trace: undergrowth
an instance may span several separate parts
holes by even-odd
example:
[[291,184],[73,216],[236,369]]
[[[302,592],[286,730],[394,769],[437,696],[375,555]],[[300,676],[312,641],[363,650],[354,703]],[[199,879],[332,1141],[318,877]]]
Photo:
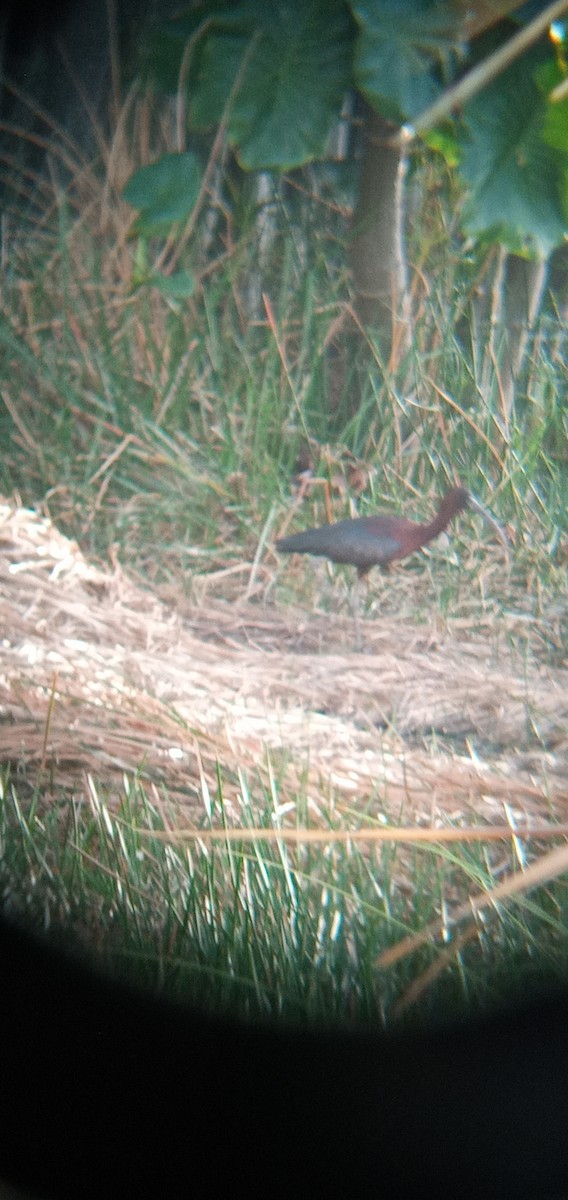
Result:
[[[259,535],[272,512],[278,529],[295,499],[297,465],[307,466],[330,489],[332,517],[390,507],[421,520],[428,517],[445,487],[459,480],[492,508],[515,542],[510,592],[520,591],[556,595],[562,588],[566,518],[566,428],[560,404],[563,368],[549,317],[544,317],[512,413],[500,406],[498,377],[468,354],[455,331],[473,283],[446,228],[443,189],[427,207],[423,248],[413,247],[422,283],[411,350],[388,365],[373,342],[357,349],[358,366],[350,360],[348,283],[344,266],[348,227],[343,225],[343,249],[329,236],[316,202],[311,227],[280,231],[258,271],[259,246],[253,225],[240,231],[240,242],[223,226],[217,236],[220,254],[204,253],[206,219],[184,253],[197,281],[194,296],[184,302],[166,297],[150,284],[134,285],[139,242],[129,234],[134,214],[121,197],[121,185],[136,163],[135,122],[128,157],[109,147],[107,178],[84,175],[46,196],[37,181],[39,212],[30,228],[10,222],[4,239],[0,339],[0,432],[4,449],[0,469],[0,487],[30,503],[44,502],[54,519],[90,553],[107,557],[110,548],[145,577],[178,581],[254,555]],[[323,485],[308,490],[295,522],[302,527],[328,518]],[[426,161],[421,171],[424,194],[432,190],[434,166]],[[151,244],[144,251],[158,262],[162,244]],[[445,272],[438,270],[445,235]],[[480,380],[488,376],[494,381],[486,394]]]
[[[482,1011],[513,996],[513,989],[556,984],[566,971],[566,885],[561,878],[480,920],[476,936],[435,969],[447,948],[432,941],[386,970],[377,961],[382,951],[422,928],[467,889],[489,891],[516,862],[513,844],[489,851],[483,843],[458,849],[434,843],[412,850],[398,843],[291,847],[270,837],[279,818],[272,796],[242,792],[242,825],[267,828],[267,840],[206,842],[207,829],[230,824],[224,810],[222,779],[202,823],[203,837],[185,838],[174,831],[166,802],[153,803],[138,781],[125,777],[120,795],[105,794],[91,779],[89,803],[32,793],[24,804],[22,782],[3,774],[0,802],[1,885],[3,910],[83,954],[94,952],[104,969],[154,991],[218,1013],[236,1013],[248,1019],[331,1026],[355,1023],[385,1029],[401,1022],[426,1025],[451,1014]],[[405,994],[423,972],[434,968],[434,977],[413,1003],[404,1004]]]

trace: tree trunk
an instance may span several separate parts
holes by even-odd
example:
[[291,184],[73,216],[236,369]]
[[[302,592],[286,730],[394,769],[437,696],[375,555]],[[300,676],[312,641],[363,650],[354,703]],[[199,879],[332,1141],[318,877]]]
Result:
[[353,219],[353,236],[351,248],[351,262],[356,295],[357,313],[363,325],[377,331],[385,355],[389,357],[401,346],[407,346],[410,339],[410,319],[404,225],[406,157],[404,149],[391,143],[400,128],[374,112],[369,106],[365,106],[364,148],[358,198]]

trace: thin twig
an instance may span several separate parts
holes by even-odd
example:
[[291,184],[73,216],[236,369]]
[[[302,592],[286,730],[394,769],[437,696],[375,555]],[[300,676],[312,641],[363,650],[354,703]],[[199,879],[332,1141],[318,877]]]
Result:
[[43,772],[47,755],[47,745],[51,726],[55,703],[55,696],[58,679],[57,669],[54,673],[47,709],[44,729],[44,733],[40,765],[40,771]]
[[551,24],[568,11],[568,0],[556,0],[491,55],[476,66],[456,84],[444,92],[442,96],[414,120],[404,126],[393,143],[407,146],[410,139],[423,135],[449,117],[456,108],[463,106],[471,100],[507,68],[527,49],[538,40]]

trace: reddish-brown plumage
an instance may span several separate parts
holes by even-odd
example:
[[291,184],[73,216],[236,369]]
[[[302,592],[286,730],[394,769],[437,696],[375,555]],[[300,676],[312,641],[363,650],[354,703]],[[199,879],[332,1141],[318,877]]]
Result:
[[375,565],[386,567],[393,561],[408,556],[429,542],[445,529],[456,514],[470,505],[488,517],[486,512],[464,487],[454,487],[447,492],[434,519],[430,523],[422,524],[392,515],[380,515],[349,519],[326,525],[278,540],[275,545],[278,551],[288,553],[295,552],[327,557],[333,562],[354,565],[362,577]]

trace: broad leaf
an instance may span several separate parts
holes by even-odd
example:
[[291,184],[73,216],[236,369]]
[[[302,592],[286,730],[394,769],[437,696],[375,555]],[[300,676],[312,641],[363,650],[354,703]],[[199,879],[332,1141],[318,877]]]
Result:
[[186,83],[192,88],[200,53],[205,40],[219,18],[222,24],[224,18],[231,18],[235,8],[234,0],[205,0],[195,4],[190,11],[184,11],[181,15],[165,21],[150,38],[146,54],[145,70],[165,92],[175,93],[179,88],[181,63],[193,38],[193,44],[186,74]]
[[195,278],[189,271],[181,270],[170,276],[153,275],[148,281],[164,295],[172,299],[187,299],[195,292]]
[[543,138],[546,144],[557,151],[562,157],[562,164],[559,197],[564,215],[568,225],[568,97],[562,100],[550,101],[548,97],[553,89],[567,78],[564,70],[560,70],[558,64],[552,62],[537,71],[535,76],[537,84],[546,97],[546,110],[543,129]]
[[203,21],[201,16],[185,16],[166,23],[154,33],[150,40],[146,54],[145,73],[149,74],[164,92],[175,93],[179,85],[180,69],[186,47]]
[[548,145],[559,151],[568,158],[568,96],[561,100],[551,102],[548,98],[550,94],[558,85],[566,80],[566,74],[560,70],[556,62],[551,61],[536,70],[535,74],[535,80],[546,101],[545,115],[543,125],[543,138]]
[[155,234],[169,229],[173,223],[187,219],[197,200],[201,179],[199,162],[193,153],[168,154],[155,163],[140,169],[130,178],[123,191],[124,199],[141,212],[134,226],[135,232],[143,234]]
[[235,5],[232,16],[223,19],[223,30],[210,35],[199,58],[199,72],[189,116],[194,127],[208,127],[223,119],[235,81],[239,81],[228,112],[228,135],[241,165],[248,169],[290,169],[322,155],[333,123],[339,113],[344,94],[351,81],[351,53],[353,26],[343,0],[288,0],[282,3],[265,3],[261,0]]
[[460,23],[454,5],[424,0],[354,0],[351,7],[360,29],[356,45],[354,65],[355,83],[377,111],[395,121],[407,121],[428,107],[440,93],[444,76],[451,76],[457,47],[460,39]]
[[524,56],[481,93],[464,111],[465,133],[460,172],[470,190],[464,213],[465,228],[473,235],[489,235],[518,252],[520,247],[527,253],[545,257],[562,242],[567,222],[562,210],[561,191],[566,158],[543,140],[547,107],[545,99],[533,79],[533,71],[542,57],[540,51]]

